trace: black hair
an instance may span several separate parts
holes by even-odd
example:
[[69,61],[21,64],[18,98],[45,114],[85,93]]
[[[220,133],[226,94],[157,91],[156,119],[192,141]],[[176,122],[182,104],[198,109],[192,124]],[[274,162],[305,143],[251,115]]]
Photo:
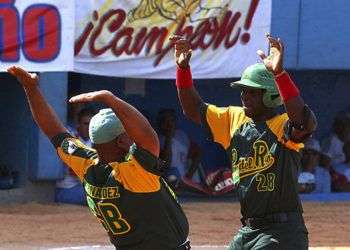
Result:
[[90,116],[90,117],[94,116],[97,112],[93,107],[85,107],[81,109],[77,115],[78,121],[79,123],[81,119],[85,116]]
[[167,115],[171,115],[175,120],[176,122],[176,111],[174,109],[170,108],[164,108],[160,109],[157,115],[157,119],[156,120],[158,129],[165,118],[166,116]]

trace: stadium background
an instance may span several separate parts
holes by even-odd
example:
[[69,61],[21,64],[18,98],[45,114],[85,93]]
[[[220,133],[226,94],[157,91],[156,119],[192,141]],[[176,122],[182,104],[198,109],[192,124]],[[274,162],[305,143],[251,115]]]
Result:
[[[316,138],[321,138],[328,134],[331,128],[332,121],[337,112],[350,109],[350,102],[348,98],[350,91],[350,61],[348,43],[350,39],[348,15],[350,8],[350,2],[346,0],[327,1],[323,0],[294,1],[278,0],[272,0],[271,33],[282,38],[285,43],[286,49],[285,66],[291,73],[300,87],[307,102],[318,115],[319,127],[316,133]],[[1,73],[1,79],[0,105],[1,109],[0,130],[2,163],[8,165],[11,169],[19,171],[19,177],[16,184],[18,188],[8,191],[0,191],[0,202],[6,202],[10,200],[52,200],[55,179],[61,177],[62,171],[57,167],[60,163],[48,141],[33,123],[22,89],[9,74]],[[145,110],[154,118],[160,107],[172,107],[176,109],[179,117],[179,126],[189,134],[202,146],[204,153],[203,163],[206,168],[219,168],[227,162],[220,148],[207,142],[203,131],[185,119],[180,112],[173,80],[125,79],[64,72],[41,73],[41,87],[48,100],[64,121],[66,118],[68,93],[101,89],[109,89],[138,108]],[[204,100],[220,105],[239,104],[239,93],[229,88],[228,83],[234,79],[204,79],[195,81]],[[131,86],[136,84],[144,88],[144,95],[125,95],[126,85]]]
[[[350,55],[348,47],[350,39],[348,15],[350,11],[350,1],[346,0],[297,0],[293,1],[281,0],[272,0],[271,33],[282,38],[286,47],[286,54],[285,65],[300,87],[305,99],[318,116],[319,128],[316,133],[316,138],[321,138],[327,135],[330,131],[333,119],[336,113],[343,110],[350,110],[349,94],[350,90]],[[57,167],[60,164],[49,142],[38,129],[32,120],[23,91],[13,78],[2,72],[1,75],[0,110],[1,108],[0,133],[1,142],[0,151],[2,162],[14,170],[20,171],[15,190],[0,190],[0,203],[33,201],[38,202],[49,202],[53,200],[54,182],[62,174]],[[176,109],[178,114],[180,127],[191,135],[202,147],[204,151],[204,165],[209,168],[219,167],[224,164],[226,160],[220,148],[207,142],[202,130],[185,120],[180,112],[173,80],[128,79],[96,76],[66,72],[41,73],[41,87],[48,100],[64,121],[66,117],[68,92],[85,91],[100,89],[107,89],[111,90],[130,103],[143,110],[148,110],[153,118],[160,107],[171,107]],[[202,96],[207,102],[212,102],[220,105],[239,104],[239,94],[231,90],[227,84],[234,79],[209,79],[195,81]],[[125,94],[125,85],[139,84],[145,88],[145,96]],[[348,226],[342,222],[342,231],[350,231]],[[341,218],[337,217],[328,222],[340,223]],[[345,215],[344,210],[340,210],[344,217],[350,217]],[[344,238],[345,242],[350,246],[350,242]],[[331,204],[328,211],[332,210]],[[345,195],[342,199],[348,199]],[[233,220],[237,221],[237,215]]]

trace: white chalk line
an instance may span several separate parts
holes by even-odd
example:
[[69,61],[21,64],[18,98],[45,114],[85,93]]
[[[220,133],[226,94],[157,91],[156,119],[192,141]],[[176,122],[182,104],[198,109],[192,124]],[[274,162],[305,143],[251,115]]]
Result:
[[[45,249],[50,250],[97,250],[95,249],[103,250],[116,249],[112,246],[102,245],[93,245],[91,246],[73,246],[69,247],[49,248],[45,248]],[[190,248],[194,250],[199,249],[208,249],[226,250],[228,246],[226,245],[195,245]],[[350,247],[311,247],[308,249],[313,250],[350,250]],[[43,250],[44,250],[44,248],[39,248]]]

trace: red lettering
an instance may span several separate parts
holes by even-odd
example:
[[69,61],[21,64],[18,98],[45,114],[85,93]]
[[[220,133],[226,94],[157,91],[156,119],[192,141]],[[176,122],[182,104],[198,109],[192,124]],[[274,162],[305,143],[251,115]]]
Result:
[[98,56],[104,53],[112,47],[112,43],[109,43],[105,46],[99,49],[95,48],[95,43],[109,19],[115,16],[115,18],[112,23],[108,26],[108,29],[111,33],[119,29],[123,23],[126,17],[126,15],[124,11],[120,9],[116,10],[112,10],[108,11],[105,15],[103,15],[95,31],[93,32],[89,41],[89,47],[90,53],[94,56]]
[[[252,0],[246,18],[244,26],[244,29],[247,30],[251,27],[252,20],[256,10],[259,3],[259,0]],[[241,40],[243,44],[245,44],[249,42],[250,38],[250,34],[247,32],[241,36]]]
[[4,5],[8,4],[9,5],[13,5],[15,1],[16,0],[0,0],[0,4],[4,4]]
[[[74,52],[75,57],[81,50],[86,40],[91,33],[92,29],[93,31],[94,26],[92,22],[89,22],[84,29],[83,32],[78,38],[75,42],[74,51]],[[98,13],[99,12],[95,11],[93,13],[93,18],[96,22],[97,21],[99,17],[98,18]]]
[[[86,26],[82,33],[76,41],[75,46],[76,55],[78,54],[86,42],[88,41],[90,53],[94,56],[98,56],[109,50],[117,57],[124,53],[127,55],[137,55],[143,51],[147,55],[154,49],[155,57],[154,66],[157,66],[165,55],[172,49],[173,45],[171,42],[165,43],[169,30],[165,27],[153,27],[149,29],[146,27],[141,27],[136,33],[134,27],[122,27],[126,19],[126,13],[120,9],[109,11],[100,18],[96,17],[97,24],[96,27],[90,21]],[[233,12],[228,10],[220,21],[216,18],[205,19],[198,24],[195,28],[191,25],[185,26],[187,20],[183,19],[178,23],[174,34],[186,37],[190,41],[192,50],[199,49],[205,50],[211,47],[215,50],[222,45],[226,48],[230,48],[236,44],[241,32],[241,27],[236,27],[242,15],[240,12],[231,13]],[[112,40],[101,48],[96,48],[97,41],[104,29],[108,28],[109,32],[114,33]],[[107,28],[106,25],[107,23],[110,23]]]
[[[213,18],[214,19],[208,19],[202,22],[198,25],[194,34],[191,40],[191,44],[192,44],[191,48],[194,50],[198,48],[205,50],[205,49],[209,48],[214,41],[216,37],[218,26],[217,20]],[[209,40],[205,40],[207,39],[207,35],[211,36]]]
[[[225,45],[226,48],[230,48],[226,46],[228,46],[232,43],[229,42],[229,38],[237,22],[241,16],[241,13],[237,11],[231,20],[232,13],[231,11],[227,11],[221,23],[216,41],[214,43],[213,48],[215,49],[219,47],[224,39],[226,38]],[[240,33],[240,28],[239,31]]]
[[185,26],[185,21],[186,21],[184,18],[178,27],[182,27],[177,29],[178,31],[178,35],[185,37],[188,39],[190,39],[193,35],[193,31],[194,33],[193,28],[194,30],[193,26],[187,26],[183,28],[183,31],[182,28],[184,24]]
[[61,22],[59,10],[54,5],[44,4],[34,4],[25,9],[21,22],[17,8],[14,6],[15,0],[0,0],[0,60],[9,62],[10,61],[18,61],[20,58],[20,46],[22,40],[23,53],[27,60],[37,62],[45,62],[53,60],[59,53],[61,45]]
[[18,61],[19,59],[19,14],[17,10],[13,5],[14,1],[1,1],[0,3],[5,5],[0,7],[0,34],[2,34],[0,37],[0,61]]
[[142,27],[138,33],[136,37],[133,45],[132,46],[132,52],[135,54],[139,54],[143,48],[145,44],[147,37],[147,28],[143,27]]
[[150,39],[150,41],[147,46],[146,49],[147,54],[148,54],[157,38],[158,42],[156,46],[156,53],[160,53],[162,51],[165,40],[166,39],[168,34],[168,30],[165,28],[161,28],[161,29],[153,27],[151,31],[148,36]]
[[[132,41],[132,36],[134,29],[129,27],[127,27],[117,33],[111,45],[113,54],[117,56],[121,55],[124,51],[127,55],[131,55],[132,53],[129,49],[129,47]],[[118,43],[121,39],[122,43],[118,48]]]
[[232,19],[230,25],[228,29],[230,29],[229,30],[226,35],[225,44],[224,44],[226,48],[230,48],[234,46],[236,43],[239,37],[241,30],[240,26],[237,30],[236,34],[232,40],[230,40],[231,35],[235,26],[241,15],[239,12],[237,12]]
[[60,50],[60,17],[58,11],[54,6],[50,5],[45,5],[42,4],[38,5],[33,5],[26,9],[23,15],[23,50],[24,54],[28,60],[35,61],[40,61],[40,62],[53,60],[58,54]]
[[[157,66],[160,62],[163,57],[172,49],[173,45],[170,41],[167,46],[158,53],[156,53],[156,58],[154,62],[154,66]],[[183,19],[179,24],[177,27],[176,31],[173,33],[176,35],[185,36],[187,33],[187,35],[192,34],[191,29],[193,30],[193,27],[187,29],[182,30],[185,23],[185,19]]]
[[134,44],[132,45],[132,49],[131,49],[134,54],[138,55],[144,47],[147,41],[148,41],[147,45],[146,46],[146,55],[148,55],[155,42],[158,41],[156,45],[156,53],[160,53],[162,49],[165,40],[168,34],[168,29],[164,28],[153,27],[147,35],[147,28],[143,27],[137,34],[134,40]]
[[82,48],[84,44],[84,43],[90,34],[94,27],[92,23],[90,21],[83,31],[83,33],[79,36],[75,42],[74,50],[74,54],[75,56],[78,55]]

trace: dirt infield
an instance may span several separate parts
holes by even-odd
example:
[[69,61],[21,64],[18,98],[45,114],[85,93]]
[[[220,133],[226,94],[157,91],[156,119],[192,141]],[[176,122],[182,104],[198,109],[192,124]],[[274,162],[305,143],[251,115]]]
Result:
[[[0,206],[0,249],[37,249],[41,247],[60,247],[90,245],[109,245],[105,231],[89,212],[86,207],[66,205],[29,203],[23,204]],[[232,237],[239,227],[239,204],[226,202],[185,202],[183,206],[190,222],[190,237],[193,245],[227,245]],[[310,234],[310,246],[317,247],[323,247],[350,246],[350,202],[326,203],[304,202],[305,218]]]

